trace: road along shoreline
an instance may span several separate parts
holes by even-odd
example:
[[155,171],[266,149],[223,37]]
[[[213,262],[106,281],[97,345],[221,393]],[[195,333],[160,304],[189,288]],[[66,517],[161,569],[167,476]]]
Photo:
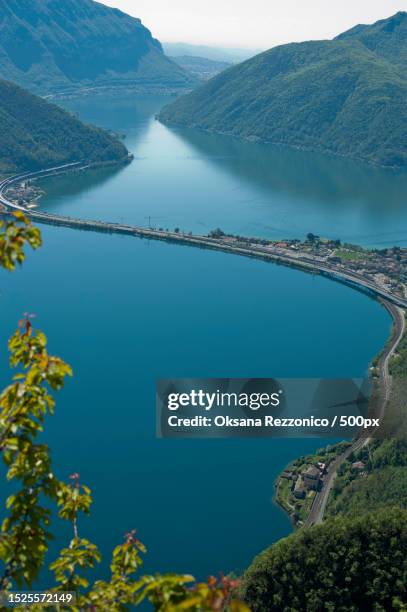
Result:
[[[404,310],[385,300],[379,300],[389,313],[393,321],[392,329],[390,337],[379,356],[376,368],[377,376],[374,393],[376,394],[373,411],[369,414],[382,420],[385,414],[387,404],[390,398],[391,392],[392,380],[389,368],[391,358],[396,352],[399,344],[404,335],[406,327],[405,314]],[[339,468],[350,456],[371,442],[373,436],[368,432],[362,432],[356,436],[351,444],[331,462],[325,475],[322,480],[322,488],[316,492],[309,514],[303,524],[304,527],[310,527],[323,521],[326,508]]]
[[[382,352],[378,361],[379,379],[378,385],[380,398],[375,416],[383,419],[391,388],[391,379],[389,371],[389,361],[394,354],[405,330],[405,321],[404,312],[407,307],[407,300],[386,290],[353,271],[340,269],[313,259],[308,255],[301,257],[282,254],[271,246],[261,246],[248,243],[228,243],[224,237],[215,238],[176,231],[170,231],[115,223],[74,218],[36,211],[10,201],[5,195],[10,186],[20,182],[62,174],[72,171],[86,170],[89,166],[79,162],[64,165],[30,173],[25,173],[9,177],[0,182],[0,203],[4,208],[4,214],[9,214],[15,211],[19,211],[38,223],[96,232],[121,234],[220,251],[268,261],[310,273],[325,276],[337,282],[346,284],[379,300],[388,311],[393,320],[392,335]],[[316,493],[309,516],[303,525],[310,526],[322,522],[327,503],[338,469],[347,458],[366,444],[370,438],[357,436],[352,444],[332,462],[324,479],[322,490]]]
[[19,182],[59,175],[71,171],[83,170],[89,167],[80,162],[68,164],[35,172],[17,175],[7,178],[0,182],[0,205],[4,206],[5,212],[20,211],[38,223],[104,233],[114,233],[195,246],[228,252],[270,261],[311,273],[322,275],[389,302],[401,308],[407,308],[407,299],[395,294],[376,284],[355,271],[346,269],[340,269],[334,265],[319,261],[308,254],[301,256],[278,252],[277,248],[272,245],[265,246],[248,243],[228,242],[226,237],[216,238],[177,231],[170,231],[116,223],[67,217],[30,209],[9,200],[5,194],[11,185]]

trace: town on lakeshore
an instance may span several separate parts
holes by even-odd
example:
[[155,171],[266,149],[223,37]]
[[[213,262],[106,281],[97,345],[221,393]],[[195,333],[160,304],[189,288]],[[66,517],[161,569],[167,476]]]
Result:
[[398,306],[407,307],[407,248],[396,246],[379,249],[370,249],[336,239],[323,238],[313,233],[309,232],[304,239],[282,239],[278,240],[229,234],[218,228],[209,232],[207,236],[198,236],[188,232],[184,232],[178,227],[172,230],[162,227],[155,228],[150,224],[148,228],[85,220],[75,220],[46,213],[32,211],[39,206],[39,200],[45,193],[37,184],[37,179],[67,172],[77,172],[87,167],[75,162],[67,167],[63,166],[26,175],[22,180],[19,176],[9,178],[0,184],[0,205],[4,210],[19,209],[33,215],[36,220],[64,224],[70,223],[88,229],[123,232],[154,238],[174,240],[190,243],[199,243],[253,255],[267,255],[276,261],[328,274],[375,292],[380,297],[391,300]]
[[[339,444],[330,446],[325,449],[321,449],[313,455],[309,457],[301,457],[292,462],[281,474],[276,485],[276,499],[278,503],[290,516],[296,526],[299,526],[305,523],[309,516],[317,494],[323,489],[330,466],[337,456],[345,451],[351,446],[351,442],[342,442]],[[362,472],[362,462],[353,468]]]
[[378,249],[367,249],[354,244],[342,243],[340,239],[328,239],[322,238],[312,233],[308,233],[304,241],[297,239],[287,239],[277,241],[259,238],[225,235],[222,230],[218,229],[210,233],[211,237],[220,238],[227,243],[239,245],[249,243],[253,245],[258,245],[277,254],[313,264],[324,264],[342,271],[351,271],[365,278],[383,289],[403,299],[407,298],[407,248],[395,246],[390,248]]
[[38,207],[40,198],[46,193],[37,185],[36,181],[29,180],[27,181],[23,181],[11,185],[7,191],[7,196],[10,200],[12,202],[18,205],[23,206],[30,210]]

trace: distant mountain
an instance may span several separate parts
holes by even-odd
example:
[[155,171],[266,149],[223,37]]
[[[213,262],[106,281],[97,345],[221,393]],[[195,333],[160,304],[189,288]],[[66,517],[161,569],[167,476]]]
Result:
[[91,0],[0,0],[0,76],[40,94],[90,87],[135,86],[141,88],[177,88],[189,85],[191,80],[184,70],[164,55],[161,45],[142,24],[140,20]]
[[356,158],[388,166],[407,166],[407,79],[402,66],[407,49],[407,41],[404,35],[407,22],[407,13],[400,13],[393,17],[370,26],[360,26],[333,41],[319,41],[285,45],[274,48],[220,74],[188,95],[181,97],[162,110],[160,117],[162,121],[229,135],[254,141],[287,145]]
[[0,81],[0,173],[4,174],[24,170],[34,170],[76,161],[100,162],[123,161],[128,157],[128,151],[121,141],[104,130],[84,124],[71,114],[7,81]]
[[184,55],[185,56],[178,56],[171,58],[195,78],[202,81],[208,80],[233,65],[231,63],[215,61],[200,57]]
[[234,64],[244,61],[258,54],[262,50],[256,49],[226,48],[201,45],[196,45],[185,43],[172,43],[164,42],[162,44],[165,52],[169,57],[190,56],[201,57],[206,59]]

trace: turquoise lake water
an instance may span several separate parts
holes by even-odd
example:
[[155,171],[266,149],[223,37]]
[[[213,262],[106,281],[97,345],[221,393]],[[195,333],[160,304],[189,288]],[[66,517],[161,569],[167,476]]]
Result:
[[150,215],[152,225],[204,233],[218,226],[229,232],[278,238],[285,237],[303,238],[308,232],[371,246],[407,245],[407,173],[381,169],[354,161],[307,153],[290,149],[258,145],[190,130],[170,129],[154,119],[166,99],[109,99],[97,98],[66,102],[67,106],[85,120],[126,135],[125,143],[135,156],[135,162],[122,170],[100,170],[87,173],[77,180],[59,178],[51,185],[47,184],[49,195],[42,205],[57,212],[107,220],[121,220],[146,226]]
[[[36,325],[48,334],[51,349],[72,364],[75,376],[58,396],[56,416],[47,422],[46,438],[52,446],[56,472],[64,478],[76,470],[95,492],[92,518],[80,522],[81,534],[98,543],[106,561],[113,546],[134,526],[148,547],[146,570],[190,572],[201,578],[211,573],[244,569],[256,553],[292,530],[286,516],[272,503],[274,478],[289,461],[326,443],[318,440],[161,440],[155,438],[155,379],[177,377],[362,377],[389,334],[391,320],[376,301],[343,285],[272,264],[231,255],[127,237],[43,227],[44,247],[29,257],[25,266],[14,274],[0,273],[0,344],[3,348],[23,311],[37,313]],[[107,170],[47,182],[48,196],[43,206],[67,214],[141,223],[147,215],[163,217],[161,225],[204,230],[219,225],[232,231],[269,231],[274,205],[282,211],[275,222],[285,236],[301,226],[301,234],[324,227],[337,232],[333,219],[346,216],[339,203],[324,215],[322,201],[309,186],[305,170],[301,180],[288,189],[288,176],[295,174],[290,164],[271,196],[272,171],[257,180],[253,174],[262,174],[259,149],[249,170],[245,159],[226,155],[224,148],[239,146],[235,143],[221,145],[217,157],[214,142],[199,145],[153,120],[162,100],[76,102],[76,110],[86,119],[127,134],[127,144],[137,156],[132,165],[119,171]],[[358,229],[347,229],[365,236],[380,233],[373,219],[362,225],[361,215],[371,218],[360,204]],[[284,206],[305,207],[309,204],[309,218],[283,213]],[[3,385],[10,377],[4,350],[0,357],[0,381]],[[54,549],[65,545],[70,532],[60,525]],[[350,191],[348,176],[342,180],[343,196]],[[387,194],[395,207],[396,193]]]

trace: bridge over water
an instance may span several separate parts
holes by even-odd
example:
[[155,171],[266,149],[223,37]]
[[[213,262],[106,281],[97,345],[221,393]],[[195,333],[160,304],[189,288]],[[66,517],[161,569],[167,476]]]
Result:
[[5,194],[12,185],[23,181],[53,176],[75,170],[83,170],[88,167],[80,161],[39,171],[23,173],[7,178],[0,182],[0,202],[8,212],[19,210],[35,221],[45,224],[83,230],[136,236],[156,240],[161,240],[238,254],[274,262],[313,273],[317,273],[389,302],[401,308],[407,308],[407,300],[390,292],[366,278],[362,275],[351,270],[340,269],[323,262],[314,260],[308,256],[301,257],[282,254],[269,248],[251,244],[229,243],[224,240],[209,237],[155,229],[109,222],[80,219],[32,210],[9,200]]

